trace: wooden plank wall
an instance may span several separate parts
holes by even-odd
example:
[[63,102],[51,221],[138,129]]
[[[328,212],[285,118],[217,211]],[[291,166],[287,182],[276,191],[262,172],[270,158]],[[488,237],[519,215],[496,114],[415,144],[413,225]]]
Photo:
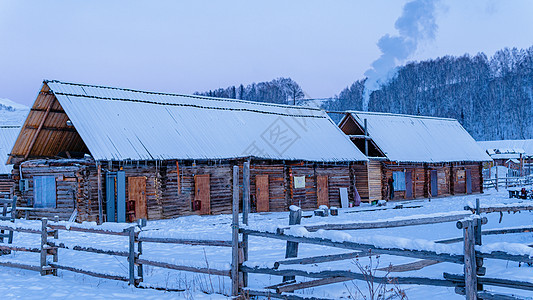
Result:
[[368,181],[369,197],[369,201],[384,199],[384,195],[385,195],[384,191],[386,187],[386,180],[384,185],[383,182],[382,162],[375,160],[370,160],[368,164]]
[[[200,214],[200,211],[192,211],[191,203],[194,199],[195,191],[195,185],[194,176],[199,175],[210,175],[210,205],[212,214],[231,213],[232,192],[231,187],[232,175],[231,177],[232,167],[229,163],[213,165],[179,164],[179,175],[180,189],[178,192],[178,177],[177,168],[175,162],[170,162],[166,168],[166,176],[162,177],[161,193],[162,195],[162,218],[170,218],[182,215]],[[152,218],[149,213],[149,218]]]
[[[250,167],[251,186],[250,189],[252,205],[252,211],[255,211],[254,207],[257,197],[256,192],[257,190],[255,176],[260,175],[268,175],[269,195],[269,207],[270,211],[286,211],[289,207],[286,193],[288,189],[288,184],[286,180],[286,172],[284,164],[269,164],[258,162],[254,162]],[[241,183],[242,181],[242,172],[240,172]],[[241,171],[242,169],[242,163],[241,165]]]
[[340,198],[340,188],[347,188],[348,190],[349,201],[354,201],[354,195],[352,189],[351,183],[352,181],[350,177],[350,167],[346,165],[336,166],[324,166],[318,165],[316,172],[317,176],[328,176],[328,184],[329,206],[341,207]]
[[[351,174],[351,178],[353,182],[351,186],[355,186],[361,198],[361,201],[368,202],[369,200],[369,187],[368,172],[368,168],[367,164],[363,163],[353,163],[350,168]],[[349,193],[353,198],[354,192],[352,188]]]
[[299,206],[305,210],[317,209],[317,199],[316,178],[316,174],[315,169],[311,166],[297,166],[291,166],[290,168],[293,177],[301,176],[305,176],[305,188],[294,188],[294,183],[291,183],[292,197],[292,201],[290,204]]

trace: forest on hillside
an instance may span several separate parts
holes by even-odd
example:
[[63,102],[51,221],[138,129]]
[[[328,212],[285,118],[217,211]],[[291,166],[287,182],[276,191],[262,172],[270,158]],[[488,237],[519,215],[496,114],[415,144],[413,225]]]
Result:
[[[368,110],[372,111],[456,118],[476,140],[518,139],[533,138],[533,46],[527,49],[505,48],[488,57],[482,53],[475,55],[449,56],[418,62],[413,62],[397,68],[394,76],[377,90],[368,92]],[[293,104],[301,105],[305,103],[304,94],[300,86],[290,78],[279,78],[268,82],[254,83],[247,86],[232,87],[197,94],[218,97],[224,97],[257,101]],[[355,82],[327,101],[322,104],[324,109],[331,111],[362,110],[364,106],[365,78]],[[330,114],[334,120],[339,120],[340,114]]]

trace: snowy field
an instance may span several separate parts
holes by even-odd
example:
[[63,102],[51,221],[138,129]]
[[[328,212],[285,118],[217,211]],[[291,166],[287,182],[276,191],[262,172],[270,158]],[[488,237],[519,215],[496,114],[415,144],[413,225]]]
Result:
[[[37,272],[1,267],[0,283],[0,294],[9,298],[31,299],[42,298],[125,299],[225,299],[231,289],[230,279],[218,276],[175,271],[145,265],[143,286],[182,290],[181,292],[167,292],[151,289],[135,289],[122,282],[101,279],[59,270],[59,277],[49,276],[41,277]],[[472,205],[478,197],[482,206],[523,202],[532,200],[509,199],[505,189],[498,192],[491,190],[485,194],[389,203],[385,208],[391,208],[398,204],[405,206],[422,206],[418,208],[391,209],[372,211],[377,208],[365,204],[360,207],[340,210],[339,216],[302,218],[302,225],[364,221],[461,211],[465,205]],[[174,219],[148,222],[141,235],[145,236],[224,240],[231,240],[231,215],[189,216]],[[149,260],[225,270],[230,268],[231,248],[144,243],[142,257]],[[385,236],[397,238],[437,240],[462,236],[462,231],[456,228],[455,221],[439,224],[368,230],[345,231],[355,237]],[[59,249],[59,263],[98,272],[127,276],[127,258]],[[65,244],[88,245],[97,248],[127,251],[127,237],[59,231],[59,240]],[[249,265],[267,265],[284,258],[286,242],[250,236]],[[336,299],[343,298],[364,299],[361,293],[368,294],[366,283],[361,281],[350,281],[296,291],[304,295]],[[487,277],[495,277],[533,282],[533,268],[513,262],[486,259]],[[464,299],[463,296],[456,295],[453,288],[404,285],[397,287],[405,291],[409,299]],[[498,213],[486,214],[489,221],[485,229],[533,225],[533,212],[523,212],[514,214],[505,213],[500,224]],[[442,278],[443,272],[462,274],[462,265],[450,263],[438,263],[416,271],[391,273],[392,276],[409,276]],[[251,214],[249,225],[266,229],[288,225],[288,212]],[[369,265],[369,258],[359,258],[358,262],[349,260],[300,266],[309,270],[351,270],[359,273],[358,265],[363,266]],[[512,234],[483,236],[483,243],[507,242],[533,244],[533,233]],[[349,252],[341,249],[305,244],[300,244],[298,257],[302,257]],[[17,253],[1,256],[0,260],[39,265],[39,253]],[[249,286],[258,289],[281,282],[281,277],[275,276],[250,274]],[[411,258],[382,255],[378,258],[373,257],[373,267],[379,262],[379,268],[417,261]],[[16,233],[14,240],[15,245],[39,247],[39,236],[34,234]],[[531,292],[485,286],[486,290],[531,297]],[[22,225],[40,227],[40,221],[21,221]],[[462,243],[448,245],[458,251],[462,251]],[[385,271],[378,271],[375,275],[385,275]],[[309,216],[313,212],[304,212],[304,216]]]

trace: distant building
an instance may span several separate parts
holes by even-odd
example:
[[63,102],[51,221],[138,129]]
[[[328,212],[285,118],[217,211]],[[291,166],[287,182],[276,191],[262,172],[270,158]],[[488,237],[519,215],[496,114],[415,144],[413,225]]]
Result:
[[367,159],[336,126],[324,111],[318,109],[236,100],[152,92],[51,81],[45,81],[10,154],[9,163],[14,164],[13,177],[19,184],[15,188],[21,204],[31,206],[31,216],[38,217],[59,215],[62,220],[73,216],[78,220],[131,221],[142,218],[159,219],[191,214],[207,214],[230,213],[232,205],[232,168],[236,165],[242,169],[243,162],[250,161],[252,203],[254,211],[285,211],[293,203],[305,209],[315,209],[321,204],[340,206],[341,189],[346,190],[348,198],[353,200],[362,182],[357,181],[354,174],[365,174]]
[[9,193],[12,191],[14,184],[12,177],[12,173],[13,165],[7,165],[6,163],[9,154],[18,135],[20,130],[20,126],[0,126],[0,193]]
[[503,166],[515,171],[514,174],[518,176],[533,174],[533,139],[527,139],[523,140],[505,140],[483,141],[479,141],[478,143],[491,157],[494,161],[494,165]]
[[470,135],[456,120],[452,119],[384,113],[350,111],[346,115],[339,124],[340,129],[351,138],[354,143],[369,159],[367,184],[369,192],[369,201],[380,199],[390,199],[394,189],[392,200],[476,193],[483,192],[482,164],[492,159],[481,149]]

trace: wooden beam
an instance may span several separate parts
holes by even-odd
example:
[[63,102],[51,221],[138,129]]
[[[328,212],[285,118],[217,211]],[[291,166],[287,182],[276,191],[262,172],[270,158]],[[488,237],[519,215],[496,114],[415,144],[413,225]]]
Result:
[[310,264],[327,262],[351,259],[362,257],[370,256],[371,254],[367,252],[361,252],[353,252],[338,254],[318,256],[301,258],[295,258],[282,260],[274,262],[274,268],[278,269],[280,265],[304,264]]
[[292,292],[296,290],[314,287],[330,284],[348,281],[353,280],[352,278],[342,277],[330,277],[328,278],[323,278],[309,281],[293,283],[282,285],[276,287],[276,292],[279,293],[288,292]]
[[[290,269],[285,269],[279,270],[268,268],[257,267],[251,268],[253,267],[242,266],[241,270],[250,273],[264,274],[280,276],[300,276],[310,278],[320,278],[343,277],[349,278],[352,280],[357,280],[368,281],[368,275],[347,270],[324,270],[315,272],[306,270]],[[456,286],[456,283],[445,279],[438,279],[422,277],[394,277],[395,283],[398,284],[415,284],[420,285],[443,286],[452,287]],[[374,282],[389,280],[393,277],[382,277],[374,276]]]
[[162,262],[158,262],[145,259],[137,259],[136,261],[138,264],[147,265],[175,270],[192,272],[197,273],[202,273],[212,275],[225,276],[230,277],[230,270],[220,270],[208,268],[189,266],[179,265],[168,263]]
[[24,160],[26,160],[29,156],[38,137],[50,112],[51,108],[53,105],[55,101],[55,99],[53,99],[47,109],[38,127],[36,132],[32,139],[28,148],[28,150],[24,157]]
[[[400,220],[385,220],[377,222],[358,222],[343,224],[344,223],[336,224],[310,225],[304,226],[308,231],[313,232],[321,229],[328,230],[351,230],[368,229],[385,228],[409,226],[419,225],[440,223],[457,221],[472,215],[469,211],[464,213],[459,213],[451,215],[421,217],[412,219]],[[289,228],[282,228],[278,229],[280,233]]]
[[124,276],[123,276],[107,274],[94,272],[81,269],[74,267],[53,263],[49,263],[50,266],[57,269],[61,269],[77,273],[79,273],[95,277],[108,279],[120,281],[126,281],[126,282],[130,279]]
[[[67,127],[60,128],[56,127],[46,127],[44,126],[40,128],[41,131],[58,131],[73,132],[77,132],[75,128]],[[27,129],[35,130],[39,130],[39,128],[40,127],[32,125],[28,125],[24,127]]]
[[162,243],[175,244],[198,245],[209,246],[232,247],[232,241],[218,240],[200,240],[190,239],[168,238],[146,237],[139,237],[137,241],[145,242]]
[[245,232],[250,235],[283,240],[312,244],[348,249],[357,250],[365,252],[370,252],[374,254],[384,254],[408,257],[416,258],[429,259],[454,263],[459,264],[463,264],[464,256],[459,254],[437,253],[433,251],[423,250],[408,250],[398,247],[381,247],[370,244],[364,244],[346,241],[342,242],[338,242],[330,239],[303,237],[272,233],[249,229],[242,229],[240,230],[243,234]]

